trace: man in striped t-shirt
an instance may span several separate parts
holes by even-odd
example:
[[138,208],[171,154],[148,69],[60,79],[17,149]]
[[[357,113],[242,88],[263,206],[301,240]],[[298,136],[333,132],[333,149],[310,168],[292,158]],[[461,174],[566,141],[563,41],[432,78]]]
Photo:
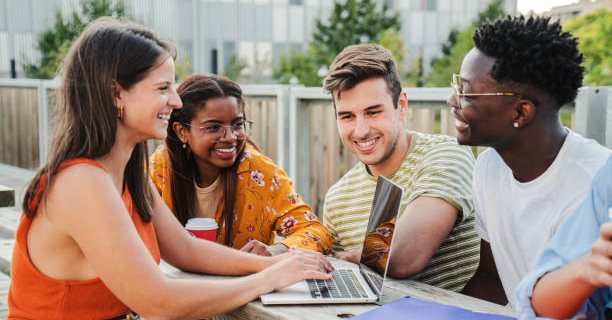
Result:
[[447,136],[427,134],[407,131],[403,126],[407,105],[406,93],[402,92],[395,63],[390,52],[379,45],[364,44],[347,47],[335,58],[323,87],[332,94],[339,131],[343,144],[362,161],[330,188],[326,196],[323,215],[323,223],[332,236],[336,257],[353,262],[359,262],[376,184],[377,176],[383,175],[405,189],[398,218],[399,238],[394,239],[393,258],[389,263],[389,275],[399,278],[409,278],[454,291],[461,290],[474,273],[478,264],[479,254],[479,239],[474,230],[473,208],[471,194],[471,181],[474,159],[470,149],[458,145],[455,139]]

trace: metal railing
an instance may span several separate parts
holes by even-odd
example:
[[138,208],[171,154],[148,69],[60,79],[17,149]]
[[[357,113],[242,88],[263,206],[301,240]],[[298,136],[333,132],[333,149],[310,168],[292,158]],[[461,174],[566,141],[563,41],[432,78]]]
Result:
[[[255,121],[252,136],[266,155],[287,172],[297,190],[316,212],[320,213],[326,190],[359,161],[342,145],[337,131],[334,112],[329,95],[319,88],[279,85],[242,85],[247,104],[247,117]],[[45,162],[49,147],[50,130],[53,124],[55,97],[59,85],[57,81],[22,79],[0,79],[0,162],[33,170]],[[565,125],[584,136],[591,138],[608,147],[612,147],[612,87],[582,87],[574,103],[561,109]],[[407,128],[422,132],[455,135],[454,119],[446,102],[451,88],[405,88],[408,98],[408,110],[405,122]]]

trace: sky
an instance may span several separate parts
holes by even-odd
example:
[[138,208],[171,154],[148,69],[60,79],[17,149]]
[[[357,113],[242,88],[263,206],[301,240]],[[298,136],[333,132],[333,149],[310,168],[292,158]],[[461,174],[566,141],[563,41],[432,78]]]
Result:
[[577,2],[580,0],[517,0],[517,10],[522,13],[528,13],[531,9],[537,13],[550,10],[553,6],[559,6]]

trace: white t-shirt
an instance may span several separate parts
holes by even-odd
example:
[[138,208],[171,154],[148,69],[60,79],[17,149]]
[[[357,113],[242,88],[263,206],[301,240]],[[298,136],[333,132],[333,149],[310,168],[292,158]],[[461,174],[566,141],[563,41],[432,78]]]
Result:
[[514,290],[526,272],[535,266],[540,253],[544,246],[563,221],[584,199],[593,178],[612,152],[596,142],[569,131],[563,145],[554,161],[542,175],[532,181],[521,183],[515,179],[511,170],[496,151],[490,147],[477,158],[473,176],[473,194],[476,220],[475,229],[482,239],[489,242],[499,275],[509,302],[515,307]]

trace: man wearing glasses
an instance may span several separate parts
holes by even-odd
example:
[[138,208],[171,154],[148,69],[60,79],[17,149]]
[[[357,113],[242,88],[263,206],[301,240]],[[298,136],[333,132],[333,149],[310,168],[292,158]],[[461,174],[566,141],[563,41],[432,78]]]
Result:
[[578,50],[576,39],[562,29],[558,22],[551,23],[548,18],[509,17],[502,20],[484,23],[474,34],[475,47],[465,56],[459,74],[453,76],[451,85],[454,91],[447,100],[456,118],[457,139],[460,144],[490,147],[477,157],[473,178],[473,192],[476,220],[476,230],[481,237],[480,263],[477,272],[464,288],[463,293],[498,303],[515,305],[513,291],[523,275],[536,264],[540,251],[562,222],[578,205],[585,196],[593,177],[609,156],[609,150],[565,128],[560,121],[558,109],[574,100],[583,78],[582,55]]
[[360,162],[331,187],[326,195],[322,222],[332,236],[336,257],[358,263],[363,249],[369,263],[377,267],[387,260],[394,220],[376,229],[378,245],[363,244],[378,176],[383,175],[404,189],[397,226],[401,237],[394,238],[392,258],[389,262],[389,275],[398,278],[411,278],[431,285],[459,292],[475,272],[478,262],[479,236],[475,233],[471,189],[471,178],[474,159],[470,148],[459,146],[453,137],[408,131],[404,126],[407,104],[407,94],[402,91],[395,63],[389,50],[374,44],[348,46],[336,57],[324,82],[324,88],[331,93],[340,136],[345,147],[358,157]]

